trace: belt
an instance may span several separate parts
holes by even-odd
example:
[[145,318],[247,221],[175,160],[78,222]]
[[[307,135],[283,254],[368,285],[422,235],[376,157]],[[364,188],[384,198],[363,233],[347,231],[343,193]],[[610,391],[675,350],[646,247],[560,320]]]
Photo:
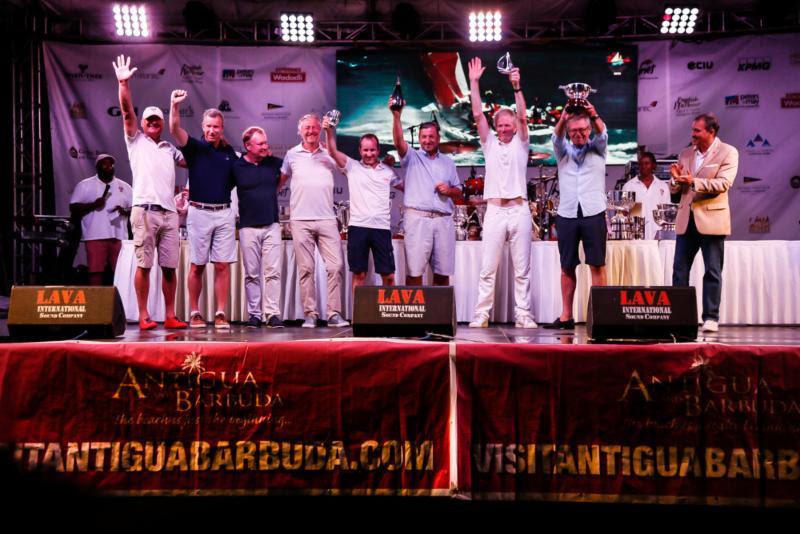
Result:
[[190,201],[189,204],[194,207],[200,209],[210,211],[217,211],[230,208],[230,203],[220,204],[208,204],[194,201]]
[[452,214],[435,211],[422,210],[414,208],[406,207],[404,211],[409,211],[417,214],[421,216],[430,218],[443,217],[448,217]]
[[135,206],[143,209],[147,211],[168,211],[168,210],[160,205],[156,204],[140,204]]

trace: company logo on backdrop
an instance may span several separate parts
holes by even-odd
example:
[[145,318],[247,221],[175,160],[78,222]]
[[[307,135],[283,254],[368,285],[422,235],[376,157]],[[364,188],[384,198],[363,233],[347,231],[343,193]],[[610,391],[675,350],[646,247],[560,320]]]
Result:
[[638,112],[650,112],[654,110],[658,104],[658,101],[651,101],[649,105],[641,106],[638,107]]
[[620,52],[616,51],[617,52],[613,52],[606,57],[606,62],[609,68],[614,76],[620,76],[624,70],[626,68],[627,64],[631,62],[631,58],[623,56]]
[[66,72],[66,77],[71,80],[80,81],[97,81],[103,79],[103,75],[99,73],[90,72],[88,64],[79,64],[78,66],[79,72]]
[[222,81],[253,81],[254,75],[254,69],[222,69]]
[[725,97],[725,104],[726,108],[759,107],[759,94],[742,94],[740,95],[731,95]]
[[686,115],[695,113],[699,111],[701,104],[699,97],[693,96],[687,97],[677,97],[673,105],[673,108],[677,115]]
[[714,66],[714,62],[709,60],[701,60],[697,61],[690,61],[687,65],[688,70],[712,70]]
[[198,65],[182,64],[180,74],[184,82],[190,83],[201,84],[203,81],[203,77],[204,73],[202,65]]
[[738,190],[743,193],[755,193],[755,194],[767,192],[771,187],[767,184],[762,182],[762,178],[758,177],[744,176],[743,179],[743,185],[738,186]]
[[800,93],[786,93],[786,95],[781,98],[781,107],[786,109],[791,108],[800,108]]
[[300,68],[293,68],[285,67],[283,68],[277,68],[269,74],[272,82],[277,83],[306,83],[306,73]]
[[93,161],[98,155],[102,153],[101,151],[95,149],[81,148],[72,146],[68,149],[68,153],[71,158],[79,160],[89,160]]
[[768,155],[772,153],[774,149],[768,140],[757,133],[752,139],[748,140],[746,146],[746,150],[748,154],[756,156],[757,155]]
[[262,118],[272,120],[285,120],[289,118],[290,114],[288,110],[284,109],[284,105],[273,103],[267,103],[265,106],[265,111],[262,112]]
[[771,57],[746,57],[744,58],[739,58],[738,68],[738,72],[763,71],[768,71],[771,67]]
[[232,112],[232,109],[230,104],[228,100],[223,99],[219,104],[217,109],[222,112]]
[[85,104],[82,102],[74,102],[70,104],[69,111],[70,117],[73,119],[87,119],[87,110]]
[[[181,118],[190,118],[195,116],[193,108],[189,105],[185,106],[182,106],[179,111],[179,114]],[[165,117],[168,117],[168,114],[165,113]]]
[[166,68],[162,68],[155,72],[145,72],[137,70],[138,71],[134,74],[134,78],[138,79],[149,80],[157,80],[163,77],[166,71]]
[[769,216],[757,216],[749,218],[748,223],[748,229],[749,233],[754,234],[763,234],[770,233],[770,221]]
[[658,79],[658,77],[654,75],[656,65],[651,59],[647,59],[640,64],[638,72],[639,79]]

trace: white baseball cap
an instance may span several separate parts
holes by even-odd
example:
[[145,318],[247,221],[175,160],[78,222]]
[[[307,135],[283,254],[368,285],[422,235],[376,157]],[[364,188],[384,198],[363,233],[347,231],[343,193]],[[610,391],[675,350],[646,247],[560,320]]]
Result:
[[148,106],[144,111],[142,117],[146,119],[151,117],[156,116],[164,121],[164,116],[162,111],[159,107],[155,106]]

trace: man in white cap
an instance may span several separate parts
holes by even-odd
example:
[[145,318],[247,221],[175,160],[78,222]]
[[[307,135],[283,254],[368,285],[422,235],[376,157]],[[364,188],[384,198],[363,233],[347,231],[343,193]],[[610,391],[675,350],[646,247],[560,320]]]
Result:
[[79,182],[72,193],[70,200],[70,210],[72,215],[81,219],[81,237],[86,249],[90,285],[98,286],[103,284],[103,275],[107,265],[114,271],[121,246],[121,241],[128,238],[127,220],[132,204],[132,190],[130,185],[114,176],[115,158],[108,154],[99,154],[95,161],[96,174]]
[[144,111],[140,130],[137,125],[137,119],[128,82],[137,69],[130,67],[130,59],[120,55],[113,64],[119,84],[119,97],[125,136],[132,173],[133,205],[131,216],[137,266],[134,282],[139,310],[139,326],[141,330],[150,330],[157,326],[146,309],[149,294],[150,270],[154,262],[154,252],[158,249],[158,261],[162,271],[162,288],[165,305],[165,328],[186,328],[187,324],[176,317],[174,305],[177,282],[176,270],[179,260],[179,220],[174,198],[175,178],[175,165],[186,167],[183,157],[176,147],[161,137],[164,127],[164,115],[160,108],[153,106],[147,107]]

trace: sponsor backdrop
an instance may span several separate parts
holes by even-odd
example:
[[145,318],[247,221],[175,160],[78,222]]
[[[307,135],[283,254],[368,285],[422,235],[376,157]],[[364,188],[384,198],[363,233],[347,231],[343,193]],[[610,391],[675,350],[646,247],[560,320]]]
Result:
[[691,119],[702,111],[716,112],[721,124],[719,137],[739,150],[739,172],[730,195],[733,239],[800,239],[800,217],[796,208],[800,198],[800,159],[797,155],[796,125],[800,117],[800,35],[776,35],[735,38],[703,43],[687,43],[668,41],[655,41],[639,44],[639,64],[638,123],[639,141],[659,156],[675,155],[689,143]]
[[[130,176],[117,100],[117,85],[111,63],[120,52],[130,55],[138,69],[132,86],[135,105],[139,111],[154,103],[167,111],[170,91],[175,88],[186,88],[191,95],[182,110],[184,127],[193,135],[200,136],[200,118],[204,109],[217,106],[225,113],[227,137],[240,150],[240,132],[252,123],[266,128],[275,155],[281,156],[298,141],[295,122],[306,112],[324,112],[336,105],[336,52],[332,49],[226,47],[222,48],[151,45],[80,45],[48,43],[45,47],[45,63],[49,90],[57,213],[67,214],[70,194],[79,180],[94,174],[93,159],[101,151],[117,155],[117,176],[130,182]],[[800,218],[792,207],[800,198],[800,161],[792,151],[794,117],[800,115],[800,39],[797,35],[744,37],[697,44],[662,41],[640,43],[638,58],[638,140],[659,156],[675,155],[688,144],[691,118],[704,110],[717,113],[722,124],[721,139],[739,148],[740,169],[731,194],[734,239],[800,239]],[[335,201],[349,198],[345,177],[336,176]],[[397,230],[401,193],[393,191],[392,227]],[[288,190],[279,199],[280,204],[288,204]],[[185,182],[185,173],[179,171],[178,184]]]

